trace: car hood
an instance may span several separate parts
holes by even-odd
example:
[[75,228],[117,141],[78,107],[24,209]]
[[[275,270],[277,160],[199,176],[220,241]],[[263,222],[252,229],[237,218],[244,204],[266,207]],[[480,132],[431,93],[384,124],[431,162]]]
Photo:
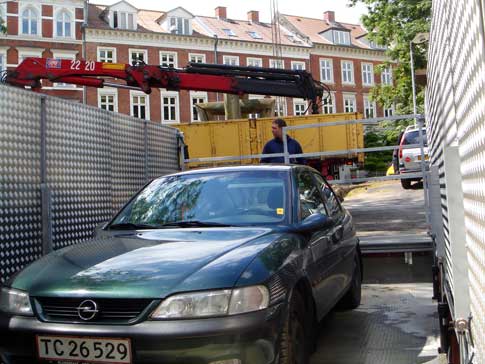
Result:
[[257,254],[275,239],[278,234],[267,228],[212,228],[208,229],[177,229],[150,231],[115,233],[51,253],[30,265],[9,282],[10,287],[27,291],[32,296],[83,297],[163,298],[175,292],[233,287],[244,270]]

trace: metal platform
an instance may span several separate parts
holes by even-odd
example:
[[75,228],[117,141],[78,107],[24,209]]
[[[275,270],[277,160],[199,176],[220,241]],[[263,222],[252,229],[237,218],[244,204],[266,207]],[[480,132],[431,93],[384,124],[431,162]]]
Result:
[[423,235],[400,235],[368,236],[360,237],[360,243],[361,249],[364,254],[377,253],[394,253],[417,252],[428,252],[433,251],[433,242],[430,236]]

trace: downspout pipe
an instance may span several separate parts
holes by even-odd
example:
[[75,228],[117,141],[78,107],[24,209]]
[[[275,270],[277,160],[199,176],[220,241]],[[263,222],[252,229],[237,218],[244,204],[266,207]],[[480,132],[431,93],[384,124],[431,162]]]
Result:
[[[86,61],[87,52],[86,31],[86,29],[88,25],[88,8],[89,10],[88,1],[90,0],[85,0],[84,3],[84,18],[83,22],[81,26],[82,40],[82,59]],[[83,86],[83,104],[86,105],[87,103],[87,86]]]
[[[219,39],[217,35],[218,34],[214,34],[214,64],[218,64],[218,47]],[[216,93],[216,101],[219,101],[219,93]]]

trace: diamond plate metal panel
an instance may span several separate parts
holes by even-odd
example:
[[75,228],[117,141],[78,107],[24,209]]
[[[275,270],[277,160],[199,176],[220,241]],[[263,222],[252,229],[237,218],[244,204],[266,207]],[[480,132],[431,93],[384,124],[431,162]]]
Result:
[[95,227],[99,222],[107,220],[112,215],[111,196],[111,115],[107,112],[56,98],[47,98],[47,182],[52,191],[52,208],[53,246],[55,250],[90,238]]
[[136,118],[117,114],[113,114],[113,124],[112,128],[113,132],[112,145],[112,183],[113,187],[112,208],[113,213],[123,206],[124,203],[147,182],[145,170],[145,144],[144,121]]
[[179,161],[177,135],[177,129],[153,123],[148,123],[148,147],[147,151],[148,161],[147,165],[148,171],[148,177],[151,179],[168,174],[173,173],[179,170]]
[[12,275],[26,265],[39,258],[42,252],[41,198],[39,185],[40,177],[40,96],[29,92],[8,87],[0,86],[0,282],[4,282]]

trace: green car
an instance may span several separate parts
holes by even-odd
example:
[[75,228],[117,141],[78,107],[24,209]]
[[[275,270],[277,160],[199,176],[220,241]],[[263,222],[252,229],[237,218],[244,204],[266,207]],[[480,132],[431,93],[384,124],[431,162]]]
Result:
[[162,177],[153,181],[132,198],[111,221],[98,228],[92,240],[55,251],[30,265],[7,282],[0,292],[0,357],[6,364],[43,362],[58,363],[257,364],[262,363],[307,364],[315,338],[317,324],[337,303],[350,309],[360,305],[362,272],[361,256],[351,216],[341,205],[331,188],[317,171],[306,166],[286,165],[217,168],[185,172]]

